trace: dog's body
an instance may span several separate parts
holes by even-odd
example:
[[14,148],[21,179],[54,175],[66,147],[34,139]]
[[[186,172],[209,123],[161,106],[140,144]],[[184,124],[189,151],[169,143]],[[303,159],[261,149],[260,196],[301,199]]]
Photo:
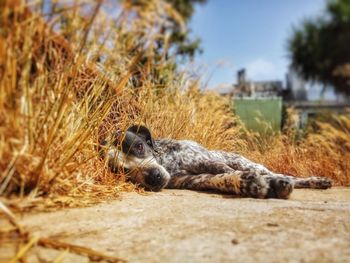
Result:
[[248,197],[261,198],[288,198],[294,188],[308,188],[325,189],[331,187],[331,181],[325,178],[317,177],[299,178],[273,173],[263,166],[255,163],[237,154],[221,151],[211,151],[193,141],[165,139],[154,140],[146,126],[131,126],[123,136],[116,136],[112,147],[108,149],[109,165],[114,170],[125,169],[127,176],[132,182],[137,183],[149,190],[158,191],[165,187],[170,188],[201,190],[211,190]]

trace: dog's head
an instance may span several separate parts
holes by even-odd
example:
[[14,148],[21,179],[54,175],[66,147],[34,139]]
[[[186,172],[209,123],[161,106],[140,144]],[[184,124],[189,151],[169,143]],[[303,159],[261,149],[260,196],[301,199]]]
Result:
[[107,152],[108,164],[113,171],[118,171],[120,168],[124,170],[128,179],[134,183],[139,184],[148,190],[155,191],[159,191],[166,186],[170,179],[170,176],[163,166],[158,163],[155,157],[154,141],[149,130],[143,126],[134,125],[127,129],[125,133],[118,132],[113,136],[112,141],[107,147]]

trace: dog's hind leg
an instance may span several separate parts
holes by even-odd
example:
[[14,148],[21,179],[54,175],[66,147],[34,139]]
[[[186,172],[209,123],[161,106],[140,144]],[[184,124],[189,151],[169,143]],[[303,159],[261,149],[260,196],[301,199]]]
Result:
[[280,198],[284,199],[288,198],[293,189],[293,185],[290,181],[283,178],[281,179],[276,179],[272,181],[268,180],[265,176],[249,171],[236,171],[232,172],[219,174],[207,174],[185,175],[172,176],[167,188],[189,189],[194,190],[210,190],[247,197],[260,198]]
[[276,173],[271,171],[262,165],[253,162],[240,155],[234,153],[230,153],[221,151],[211,151],[214,156],[219,159],[223,162],[227,164],[231,168],[243,171],[254,171],[266,177],[266,178],[270,183],[275,184],[279,181],[283,180],[283,178],[292,182],[295,188],[302,188],[323,189],[327,189],[332,186],[332,182],[330,179],[323,177],[315,177],[317,176],[309,177],[297,177]]

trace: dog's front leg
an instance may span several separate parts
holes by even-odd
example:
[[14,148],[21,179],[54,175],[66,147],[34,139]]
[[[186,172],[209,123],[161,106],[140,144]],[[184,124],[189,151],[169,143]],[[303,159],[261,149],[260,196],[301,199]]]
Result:
[[221,174],[207,174],[185,175],[173,175],[167,187],[168,188],[200,190],[210,190],[247,197],[260,198],[288,198],[293,189],[293,184],[288,184],[284,181],[277,182],[273,184],[269,183],[264,176],[250,171],[235,171]]

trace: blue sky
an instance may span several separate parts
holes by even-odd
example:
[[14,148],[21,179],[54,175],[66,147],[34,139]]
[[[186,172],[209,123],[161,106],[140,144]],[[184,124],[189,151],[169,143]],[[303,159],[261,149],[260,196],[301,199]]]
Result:
[[210,77],[209,88],[227,86],[236,82],[236,70],[245,67],[249,78],[253,80],[284,80],[289,64],[287,49],[287,39],[292,31],[292,25],[298,25],[304,18],[312,17],[321,13],[325,6],[325,0],[210,0],[204,5],[198,5],[190,25],[193,35],[201,38],[204,53],[196,58],[196,64],[206,64],[206,80]]

